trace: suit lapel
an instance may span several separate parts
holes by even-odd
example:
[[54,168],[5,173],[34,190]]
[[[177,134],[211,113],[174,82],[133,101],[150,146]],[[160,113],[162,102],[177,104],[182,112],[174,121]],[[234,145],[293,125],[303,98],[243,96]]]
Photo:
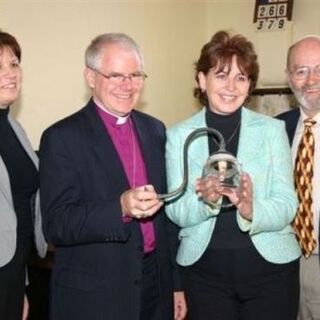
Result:
[[161,183],[159,179],[159,173],[156,166],[162,159],[158,157],[164,156],[159,154],[160,150],[158,144],[155,148],[154,142],[155,143],[149,133],[153,132],[152,128],[149,127],[150,123],[144,120],[137,112],[133,111],[132,118],[137,135],[142,154],[146,172],[148,180],[148,182],[158,188],[160,187]]
[[8,174],[7,169],[1,157],[0,158],[0,187],[1,191],[6,199],[7,199],[8,203],[10,203],[11,206],[13,206],[12,193],[11,195],[10,183]]
[[[263,142],[263,132],[261,132],[262,124],[261,119],[248,109],[244,108],[242,110],[239,143],[237,158],[239,162],[243,164],[255,157]],[[188,150],[190,170],[202,168],[209,156],[208,139],[206,134],[195,138],[190,144]],[[186,137],[194,130],[199,128],[206,127],[205,118],[205,108],[193,117],[191,126],[187,126]],[[255,138],[254,143],[249,143],[254,135]]]
[[12,118],[10,114],[9,113],[8,118],[9,122],[18,139],[22,146],[25,150],[30,158],[33,162],[35,165],[37,169],[39,165],[39,161],[37,156],[34,151],[26,134],[20,125]]
[[[245,108],[242,109],[239,143],[237,158],[240,163],[244,164],[255,157],[260,149],[263,142],[262,122],[260,118],[256,116],[256,114]],[[188,149],[189,163],[189,170],[202,170],[203,166],[209,157],[208,138],[206,133],[194,139],[190,144]],[[185,137],[186,137],[196,129],[206,127],[205,116],[205,107],[191,119],[191,124],[186,126]],[[252,137],[255,137],[254,143],[248,143],[252,141]]]
[[[12,118],[10,114],[8,116],[8,120],[14,132],[22,146],[25,150],[28,155],[33,162],[36,167],[37,169],[38,167],[38,158],[33,150],[33,149],[24,131],[20,125]],[[1,157],[0,158],[0,183],[1,189],[4,195],[12,207],[13,207],[13,203],[11,191],[11,187],[9,177],[6,166],[5,165]]]
[[[241,117],[241,122],[239,142],[237,158],[240,163],[244,165],[249,161],[255,157],[261,148],[262,142],[263,144],[263,139],[264,135],[262,129],[262,124],[263,124],[262,120],[258,117],[252,112],[244,108],[243,107]],[[252,137],[255,137],[252,143]]]
[[[204,132],[204,133],[198,136],[195,136],[189,145],[188,150],[189,167],[189,171],[196,170],[197,172],[201,171],[204,165],[209,157],[208,134]],[[187,127],[185,134],[186,139],[193,131],[197,129],[206,127],[205,114],[205,108],[204,108],[194,116],[191,120],[191,125]]]
[[[90,101],[86,108],[83,110],[87,120],[86,125],[87,123],[88,139],[88,145],[91,145],[96,158],[97,158],[97,165],[99,165],[98,171],[105,172],[107,177],[109,181],[113,181],[113,183],[120,183],[119,189],[129,189],[129,183],[125,173],[123,165],[110,136],[98,114],[95,109],[96,107],[92,100]],[[84,148],[86,147],[84,144]]]
[[291,147],[293,140],[296,128],[300,115],[300,109],[298,108],[296,108],[292,113],[289,118],[285,121],[286,125],[286,129],[288,136],[290,144]]

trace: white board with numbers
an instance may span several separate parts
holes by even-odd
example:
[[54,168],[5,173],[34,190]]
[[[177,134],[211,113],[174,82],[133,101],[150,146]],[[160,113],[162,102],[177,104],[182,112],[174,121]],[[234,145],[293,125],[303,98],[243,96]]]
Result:
[[253,23],[254,21],[256,31],[279,31],[284,30],[291,26],[292,13],[293,5],[293,0],[256,0],[254,16]]

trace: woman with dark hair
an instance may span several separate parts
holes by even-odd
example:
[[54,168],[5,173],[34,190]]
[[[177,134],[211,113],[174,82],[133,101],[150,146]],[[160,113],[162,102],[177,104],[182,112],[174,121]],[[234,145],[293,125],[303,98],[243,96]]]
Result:
[[12,35],[0,31],[0,222],[0,319],[7,320],[16,320],[27,319],[27,300],[25,296],[25,286],[27,282],[26,271],[26,263],[32,244],[33,234],[38,251],[41,256],[45,256],[46,244],[41,229],[38,193],[38,159],[25,133],[21,127],[12,117],[9,111],[10,106],[19,96],[21,84],[21,70],[20,66],[21,50],[17,41]]
[[271,320],[291,320],[296,319],[299,295],[298,259],[300,255],[300,250],[290,223],[294,217],[297,204],[292,175],[290,150],[283,122],[254,112],[246,108],[244,104],[257,82],[259,70],[256,53],[251,42],[241,35],[232,35],[225,31],[218,31],[203,48],[196,64],[196,80],[198,85],[194,93],[203,106],[202,110],[190,118],[168,130],[167,154],[166,158],[169,191],[178,187],[182,180],[183,172],[182,150],[187,136],[197,128],[207,127],[216,129],[223,135],[226,145],[226,150],[234,155],[242,166],[239,188],[231,188],[222,184],[219,177],[212,175],[202,176],[203,167],[210,154],[218,151],[218,142],[210,135],[204,135],[195,139],[188,148],[189,178],[184,192],[167,206],[167,213],[170,219],[181,227],[180,236],[180,244],[177,260],[181,266],[190,320]]

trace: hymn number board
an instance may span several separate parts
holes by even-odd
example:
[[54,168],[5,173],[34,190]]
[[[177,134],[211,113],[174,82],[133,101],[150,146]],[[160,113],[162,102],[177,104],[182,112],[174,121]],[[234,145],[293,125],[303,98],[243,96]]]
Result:
[[292,18],[293,4],[293,0],[256,0],[256,2],[253,22],[255,23],[256,29],[258,31],[278,31],[285,30],[290,22]]

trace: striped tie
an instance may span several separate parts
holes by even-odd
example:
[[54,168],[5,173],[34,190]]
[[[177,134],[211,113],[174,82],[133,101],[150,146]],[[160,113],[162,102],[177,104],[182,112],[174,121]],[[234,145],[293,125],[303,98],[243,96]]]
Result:
[[297,192],[299,203],[299,205],[296,216],[293,222],[293,226],[296,232],[297,236],[303,255],[307,258],[311,255],[316,246],[316,243],[313,224],[312,201],[312,181],[313,173],[314,151],[314,137],[312,131],[312,126],[317,122],[311,119],[306,119],[304,122],[305,125],[303,134],[299,144],[296,157],[294,174],[295,178],[295,185]]

